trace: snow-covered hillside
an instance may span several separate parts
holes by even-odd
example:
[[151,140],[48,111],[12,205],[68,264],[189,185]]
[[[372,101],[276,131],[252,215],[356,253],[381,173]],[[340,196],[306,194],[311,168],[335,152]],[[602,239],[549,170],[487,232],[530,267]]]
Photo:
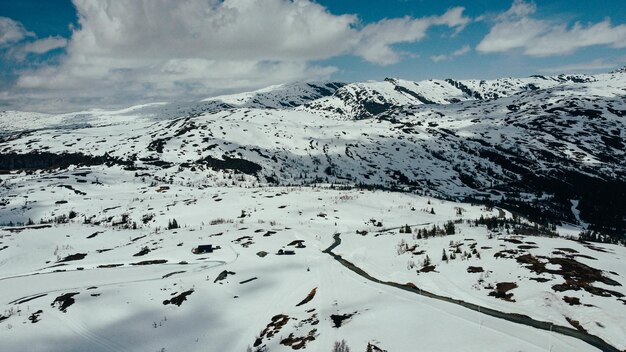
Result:
[[[328,84],[323,87],[294,85],[210,100],[227,106],[207,113],[192,109],[175,119],[167,119],[151,110],[160,106],[133,108],[114,113],[95,113],[87,126],[75,123],[69,128],[55,127],[9,134],[0,146],[2,157],[0,168],[29,167],[30,153],[41,152],[55,155],[77,153],[142,170],[157,170],[177,179],[180,167],[195,172],[194,180],[221,175],[203,169],[234,169],[257,178],[259,184],[304,185],[323,182],[393,189],[407,189],[448,198],[488,200],[532,215],[541,220],[576,221],[571,210],[571,201],[578,201],[581,219],[600,229],[620,233],[625,227],[626,159],[626,74],[620,72],[594,76],[565,76],[457,82],[455,86],[434,81],[413,83],[399,80],[348,85]],[[329,115],[323,105],[332,100],[359,106],[377,105],[375,117],[361,119],[343,107]],[[23,113],[4,112],[3,121],[58,121],[60,117],[38,115],[28,120]],[[428,99],[442,104],[422,104],[400,87],[412,87],[431,94]],[[333,95],[313,100],[293,108],[276,109],[279,102],[291,106],[334,91]],[[47,154],[33,157],[39,161],[56,158]],[[62,122],[78,121],[76,117]]]
[[[618,351],[626,349],[625,247],[601,242],[624,242],[626,200],[626,73],[618,71],[594,76],[572,75],[491,80],[434,80],[419,82],[391,79],[380,82],[292,84],[194,102],[146,104],[115,111],[96,110],[58,115],[8,111],[0,113],[0,349],[14,351],[271,351],[291,350],[330,351],[335,341],[345,340],[353,350],[577,351]],[[198,254],[191,251],[200,245],[211,245],[214,251]]]

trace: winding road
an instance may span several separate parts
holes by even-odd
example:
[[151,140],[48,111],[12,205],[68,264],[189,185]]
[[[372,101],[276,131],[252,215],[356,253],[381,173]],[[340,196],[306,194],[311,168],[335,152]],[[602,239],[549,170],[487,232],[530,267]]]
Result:
[[[340,232],[333,235],[334,241],[332,245],[322,252],[331,256],[343,266],[360,276],[372,282],[396,288],[430,298],[458,305],[486,315],[523,325],[554,332],[578,339],[605,352],[622,352],[597,336],[586,333],[573,328],[533,319],[526,315],[503,312],[479,305],[448,297],[439,295],[414,287],[399,283],[388,281],[383,281],[372,276],[354,264],[346,260],[332,251],[341,244]],[[393,229],[386,229],[379,232],[389,231]]]

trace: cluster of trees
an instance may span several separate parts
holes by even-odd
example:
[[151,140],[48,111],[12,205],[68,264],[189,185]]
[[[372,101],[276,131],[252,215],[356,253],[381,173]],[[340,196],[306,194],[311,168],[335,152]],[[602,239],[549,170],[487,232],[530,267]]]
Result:
[[180,228],[180,226],[176,220],[177,219],[171,219],[173,220],[169,220],[168,223],[167,229],[169,230],[176,229]]
[[485,217],[481,214],[480,218],[473,220],[468,220],[467,222],[475,226],[483,225],[487,227],[487,229],[492,231],[501,230],[506,230],[508,234],[511,230],[515,233],[526,235],[544,236],[553,237],[559,236],[558,235],[555,224],[548,223],[542,224],[536,222],[531,224],[522,221],[520,217],[514,215],[512,218],[501,217],[497,216],[489,217]]
[[[443,228],[437,225],[433,225],[430,229],[422,228],[424,229],[418,229],[415,233],[415,239],[426,239],[430,237],[454,235],[456,231],[455,225],[453,221],[447,221],[443,226]],[[404,230],[406,233],[411,233],[410,229],[407,224]],[[402,228],[401,231],[402,234]]]
[[586,230],[581,232],[579,236],[579,240],[583,241],[605,243],[614,244],[619,245],[626,246],[626,238],[624,237],[619,238],[615,236],[613,236],[595,231],[590,230]]
[[461,256],[461,259],[464,260],[472,258],[472,256],[474,256],[479,259],[481,258],[480,253],[474,246],[470,248],[470,252],[464,251],[461,250],[460,246],[457,245],[454,251],[450,251],[450,254],[448,255],[445,248],[443,250],[442,257],[442,261],[448,262],[450,260],[454,260],[458,257],[456,256]]

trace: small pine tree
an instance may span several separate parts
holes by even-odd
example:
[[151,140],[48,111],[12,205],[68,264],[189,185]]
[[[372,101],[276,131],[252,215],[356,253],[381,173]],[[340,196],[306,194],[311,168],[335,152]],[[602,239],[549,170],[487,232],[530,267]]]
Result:
[[430,259],[428,255],[427,254],[424,260],[423,265],[425,267],[431,265],[431,263]]
[[445,249],[444,247],[442,257],[442,261],[444,261],[448,262],[448,257],[446,253]]
[[176,219],[171,219],[173,220],[168,221],[168,230],[180,228],[179,224],[177,223]]

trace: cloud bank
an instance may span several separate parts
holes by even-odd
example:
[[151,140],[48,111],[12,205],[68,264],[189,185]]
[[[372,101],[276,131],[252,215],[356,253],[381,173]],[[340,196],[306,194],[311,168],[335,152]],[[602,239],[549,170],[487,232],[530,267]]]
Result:
[[0,16],[0,47],[6,46],[13,43],[20,41],[25,38],[34,36],[34,33],[26,31],[22,24],[13,20],[9,18]]
[[353,55],[376,65],[389,65],[401,61],[405,54],[393,47],[397,44],[419,42],[431,27],[442,26],[459,33],[470,21],[461,7],[451,9],[440,15],[420,18],[402,17],[363,25],[356,15],[334,15],[322,6],[309,0],[191,0],[179,1],[157,0],[72,0],[78,12],[78,24],[67,43],[60,38],[49,38],[44,42],[34,42],[18,51],[22,55],[66,46],[66,53],[57,64],[21,71],[14,88],[21,98],[41,102],[49,110],[63,110],[66,105],[121,105],[139,100],[191,99],[231,91],[258,88],[273,84],[294,81],[327,79],[338,68],[314,62],[342,55]]
[[537,19],[531,17],[537,10],[536,5],[522,0],[516,0],[509,10],[497,16],[494,24],[487,35],[476,47],[477,51],[484,53],[506,52],[517,49],[527,56],[542,57],[573,54],[578,49],[593,46],[604,45],[616,48],[626,48],[626,25],[613,26],[609,19],[593,24],[586,24],[576,23],[572,26],[556,21]]

